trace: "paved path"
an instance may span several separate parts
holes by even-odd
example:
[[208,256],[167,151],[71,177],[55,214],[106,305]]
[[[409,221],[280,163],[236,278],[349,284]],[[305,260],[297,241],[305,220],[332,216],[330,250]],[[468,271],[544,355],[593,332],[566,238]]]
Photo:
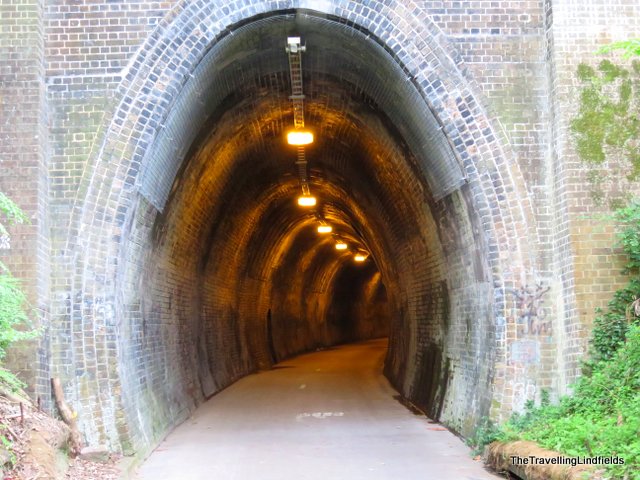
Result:
[[135,478],[139,480],[339,480],[480,480],[501,478],[485,471],[480,463],[470,459],[469,451],[457,437],[421,416],[415,416],[393,398],[396,393],[380,373],[387,343],[377,340],[304,355],[281,363],[273,370],[245,377],[201,406],[189,420],[174,430],[139,469]]

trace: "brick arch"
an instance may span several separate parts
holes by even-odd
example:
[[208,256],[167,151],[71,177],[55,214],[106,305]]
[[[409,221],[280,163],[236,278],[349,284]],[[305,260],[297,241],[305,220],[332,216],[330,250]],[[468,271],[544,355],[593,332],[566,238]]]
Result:
[[[90,437],[106,440],[114,447],[145,444],[144,433],[130,431],[131,426],[121,403],[122,373],[118,368],[116,337],[119,330],[117,311],[121,264],[127,260],[121,243],[136,219],[152,217],[152,205],[139,206],[136,196],[153,159],[148,153],[158,139],[159,126],[168,116],[197,66],[233,28],[265,15],[301,8],[309,15],[329,18],[369,36],[382,46],[405,73],[429,107],[440,126],[443,135],[463,169],[473,203],[469,208],[477,217],[476,222],[486,232],[488,259],[493,281],[493,313],[496,323],[496,364],[505,362],[506,323],[512,307],[507,293],[533,278],[536,261],[530,257],[527,245],[536,241],[532,211],[522,177],[495,125],[490,121],[460,57],[416,2],[354,4],[347,10],[340,1],[313,2],[295,1],[277,2],[277,11],[270,1],[245,2],[242,6],[218,8],[208,2],[183,1],[164,18],[129,64],[127,75],[118,89],[118,103],[106,121],[102,134],[97,141],[76,202],[67,249],[71,287],[71,318],[82,317],[81,327],[89,324],[97,333],[95,353],[97,363],[104,366],[90,385],[76,385],[76,397],[80,400],[82,387],[99,392],[93,400],[99,407],[92,410],[85,400],[78,402],[86,407],[81,416],[84,429]],[[507,380],[493,389],[507,409],[512,404],[505,387],[507,382],[518,378],[523,372],[512,370],[501,372]],[[74,351],[76,364],[82,364],[92,357],[90,345]],[[440,205],[456,200],[443,198]]]

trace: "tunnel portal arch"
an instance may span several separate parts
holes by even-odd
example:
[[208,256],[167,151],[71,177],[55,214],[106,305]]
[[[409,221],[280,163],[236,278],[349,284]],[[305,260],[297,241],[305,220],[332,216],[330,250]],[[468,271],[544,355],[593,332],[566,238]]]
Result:
[[[266,97],[249,102],[233,94],[242,80],[230,65],[244,62],[241,53],[258,58],[261,80],[278,77],[278,62],[285,61],[283,37],[281,61],[258,49],[267,32],[297,30],[331,48],[339,65],[356,64],[340,78],[326,70],[329,59],[309,53],[309,71],[322,80],[309,101],[310,118],[330,119],[337,128],[324,130],[333,139],[317,172],[310,156],[312,180],[331,201],[325,215],[340,224],[370,248],[394,309],[386,374],[402,393],[464,434],[492,407],[494,415],[509,412],[514,399],[510,383],[527,380],[528,371],[506,366],[506,337],[514,305],[510,292],[535,277],[535,260],[530,257],[528,245],[536,241],[530,203],[519,171],[498,128],[488,117],[457,52],[413,2],[397,2],[372,9],[358,3],[350,10],[337,1],[304,3],[258,1],[217,9],[205,2],[182,2],[162,21],[131,62],[118,93],[118,103],[105,121],[77,198],[65,260],[72,283],[67,294],[71,320],[54,326],[54,351],[64,351],[65,339],[85,336],[84,341],[70,343],[76,371],[93,361],[99,365],[97,376],[75,379],[71,371],[57,372],[67,381],[69,397],[78,405],[84,434],[123,450],[148,448],[207,396],[262,364],[269,356],[268,345],[251,336],[238,340],[253,325],[237,324],[232,310],[214,310],[208,299],[234,290],[255,292],[248,302],[263,325],[270,305],[259,303],[265,278],[287,277],[286,246],[303,240],[310,223],[286,223],[293,215],[283,203],[297,192],[295,178],[286,177],[294,162],[270,170],[280,181],[263,190],[245,180],[233,165],[252,165],[256,148],[283,155],[274,135],[254,134],[254,142],[241,141],[239,117],[252,114],[254,132],[263,124],[285,125],[288,113]],[[204,204],[205,192],[213,197],[239,199],[248,192],[261,200],[242,218],[248,227],[257,225],[262,217],[283,215],[286,234],[271,232],[274,247],[256,255],[283,258],[280,268],[246,266],[242,279],[221,267],[215,260],[238,251],[212,248],[196,263],[186,255],[223,231],[232,236],[233,219],[214,212],[234,207],[215,205],[190,224],[184,215]],[[173,274],[185,269],[208,277],[211,291],[193,292]],[[359,142],[360,165],[372,166],[366,183],[349,170],[350,141]],[[386,84],[355,57],[375,55],[383,75],[403,75],[403,83]],[[203,341],[217,335],[198,320],[210,314],[234,336]],[[362,97],[358,111],[341,111],[326,92],[337,91],[337,99]],[[181,244],[170,234],[177,227],[199,231],[198,239]],[[172,272],[155,255],[179,247],[184,255],[172,255]],[[340,268],[323,268],[317,274],[317,286],[330,282]],[[207,173],[207,155],[215,149],[218,174]],[[230,359],[209,357],[223,344],[229,347]],[[407,191],[394,193],[384,185],[398,179]],[[176,323],[167,322],[162,309],[170,303]],[[303,343],[279,347],[293,355]],[[202,124],[221,125],[201,136]],[[394,218],[392,204],[409,218]],[[330,42],[349,38],[341,50]],[[245,245],[255,245],[256,235],[242,239]],[[309,258],[321,254],[326,245],[319,244]],[[200,194],[191,188],[199,181],[205,186]],[[368,192],[366,187],[372,182],[381,185]],[[176,202],[186,191],[189,201]],[[166,289],[155,288],[160,277]],[[162,337],[174,344],[157,344]],[[381,161],[367,164],[377,154]]]

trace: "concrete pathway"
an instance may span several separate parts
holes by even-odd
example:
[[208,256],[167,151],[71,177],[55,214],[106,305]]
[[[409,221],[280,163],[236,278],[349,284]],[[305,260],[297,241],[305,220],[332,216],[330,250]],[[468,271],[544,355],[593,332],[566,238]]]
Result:
[[502,478],[486,472],[481,463],[472,460],[463,442],[451,433],[421,416],[414,415],[392,397],[397,394],[380,373],[386,347],[386,341],[376,340],[305,355],[283,362],[270,371],[245,377],[201,406],[190,419],[173,431],[140,468],[134,478],[141,480],[304,480],[432,480],[479,480]]

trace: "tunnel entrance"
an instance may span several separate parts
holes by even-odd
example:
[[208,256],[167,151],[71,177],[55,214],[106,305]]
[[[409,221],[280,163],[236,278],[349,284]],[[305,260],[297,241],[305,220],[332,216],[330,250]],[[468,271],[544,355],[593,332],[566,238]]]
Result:
[[[460,72],[437,44],[398,43],[398,27],[387,23],[384,36],[353,21],[308,10],[275,11],[230,22],[207,42],[203,24],[175,19],[185,35],[180,41],[160,42],[135,63],[120,106],[105,137],[96,171],[87,177],[87,197],[97,199],[80,212],[79,223],[93,248],[76,252],[74,259],[81,302],[104,305],[93,312],[95,328],[105,328],[118,353],[109,353],[108,389],[120,392],[117,403],[85,408],[82,429],[117,446],[146,448],[206,399],[248,373],[269,368],[273,362],[322,347],[389,335],[389,348],[383,371],[395,387],[436,419],[441,419],[462,433],[468,432],[497,397],[494,381],[502,332],[497,329],[504,307],[504,292],[524,268],[519,242],[528,235],[520,203],[496,136]],[[307,150],[310,184],[318,200],[317,212],[345,242],[366,250],[370,257],[361,266],[335,248],[335,238],[317,235],[317,216],[304,211],[295,203],[300,189],[294,166],[295,153],[284,139],[293,119],[285,39],[298,34],[306,45],[303,67],[306,120],[317,139]],[[509,237],[507,252],[497,252],[497,238]],[[114,204],[114,215],[101,211],[102,204]],[[95,420],[113,414],[113,423]],[[502,277],[502,263],[508,265],[509,275]]]
[[[442,409],[449,372],[441,367],[449,308],[444,252],[439,236],[434,189],[440,197],[455,187],[463,187],[463,173],[447,142],[435,136],[439,126],[428,106],[383,48],[346,24],[294,12],[257,19],[235,29],[233,35],[223,38],[196,68],[193,86],[184,86],[184,104],[175,104],[148,154],[154,159],[142,170],[141,201],[148,208],[162,211],[153,217],[151,249],[144,268],[146,284],[156,291],[143,299],[144,338],[158,338],[167,320],[181,330],[188,325],[198,340],[197,371],[189,378],[195,402],[212,390],[218,391],[249,372],[270,367],[271,358],[280,359],[342,343],[391,335],[386,373],[406,393],[405,379],[415,377],[429,388],[416,397],[430,414],[437,417]],[[312,212],[295,203],[301,191],[296,170],[296,150],[284,141],[294,122],[286,38],[300,35],[306,46],[302,70],[306,124],[314,133],[317,140],[306,148],[309,187],[319,202]],[[176,172],[170,191],[162,192],[163,178],[173,167]],[[315,230],[319,220],[334,227],[332,235],[323,237]],[[162,396],[172,382],[182,389],[178,375],[164,378]],[[371,254],[365,263],[355,264],[353,254],[359,250]],[[424,361],[429,374],[415,373],[415,357]],[[156,356],[168,347],[162,340],[153,351]],[[201,119],[197,133],[188,117]],[[349,245],[346,251],[335,250],[336,241]],[[271,310],[271,326],[264,323],[264,312]],[[133,232],[144,231],[147,225],[133,224]],[[485,281],[481,263],[475,276]],[[202,104],[199,108],[186,100],[194,97]],[[179,362],[192,354],[182,351]],[[424,167],[438,164],[439,170]]]

